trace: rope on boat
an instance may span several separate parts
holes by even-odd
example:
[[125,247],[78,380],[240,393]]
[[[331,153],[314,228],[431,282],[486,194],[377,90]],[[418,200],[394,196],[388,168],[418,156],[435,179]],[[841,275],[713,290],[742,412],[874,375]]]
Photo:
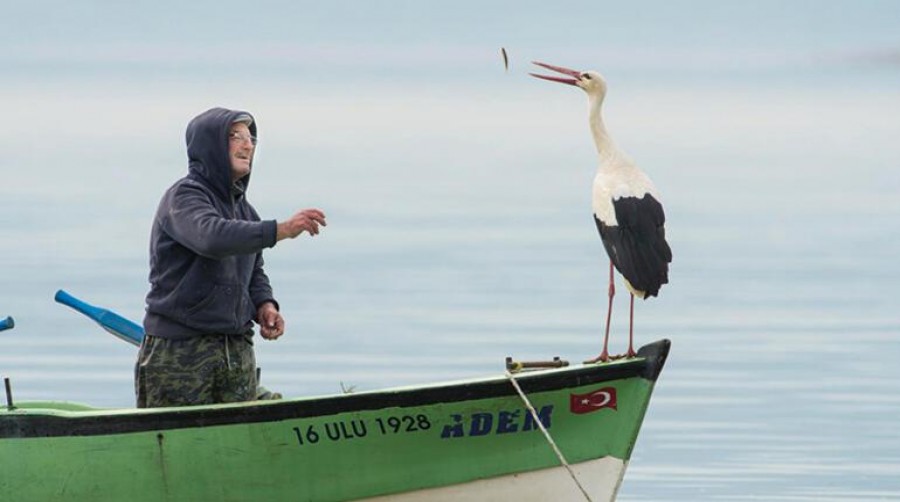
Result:
[[592,502],[592,499],[577,477],[575,473],[567,461],[551,436],[544,426],[535,409],[520,387],[514,376],[507,370],[505,374],[515,389],[534,419],[539,428],[562,464],[568,472],[570,476],[587,501]]

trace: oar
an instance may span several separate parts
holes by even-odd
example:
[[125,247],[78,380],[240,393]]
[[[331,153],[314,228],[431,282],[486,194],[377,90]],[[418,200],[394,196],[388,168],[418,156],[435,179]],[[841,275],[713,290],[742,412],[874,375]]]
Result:
[[[57,302],[68,306],[92,319],[108,332],[117,337],[139,347],[144,337],[144,331],[141,326],[109,310],[91,305],[74,297],[63,290],[58,290],[54,298]],[[257,400],[270,400],[283,398],[280,393],[270,391],[259,384],[257,390]],[[260,376],[259,368],[257,368],[257,381]]]
[[144,331],[141,326],[109,310],[91,305],[76,298],[61,289],[55,295],[54,299],[59,303],[68,306],[92,319],[96,322],[104,329],[113,335],[131,344],[139,346],[144,338]]
[[7,329],[12,329],[15,325],[14,321],[12,317],[9,316],[4,319],[0,320],[0,331],[9,330]]

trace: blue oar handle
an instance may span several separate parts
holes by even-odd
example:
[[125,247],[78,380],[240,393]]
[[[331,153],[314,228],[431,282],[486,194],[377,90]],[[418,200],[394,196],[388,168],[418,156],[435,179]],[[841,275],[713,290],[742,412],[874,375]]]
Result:
[[0,331],[9,330],[7,329],[12,329],[15,325],[13,318],[9,316],[4,319],[0,320]]
[[144,337],[144,331],[142,327],[131,321],[110,310],[93,306],[73,296],[62,290],[58,290],[54,298],[58,303],[68,306],[90,318],[96,322],[107,331],[125,341],[135,345],[140,345]]
[[55,293],[54,300],[59,303],[70,307],[77,311],[86,315],[94,320],[102,314],[102,310],[98,308],[86,303],[71,295],[65,291],[60,289]]

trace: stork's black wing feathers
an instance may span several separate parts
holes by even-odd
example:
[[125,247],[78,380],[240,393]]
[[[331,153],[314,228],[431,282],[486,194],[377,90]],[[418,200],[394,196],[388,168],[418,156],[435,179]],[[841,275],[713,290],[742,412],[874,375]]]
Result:
[[613,201],[617,224],[613,225],[602,221],[595,216],[595,222],[606,250],[615,267],[635,289],[646,292],[646,296],[657,296],[661,285],[668,283],[668,265],[672,260],[672,252],[665,238],[665,215],[661,204],[651,194],[646,194],[642,197],[624,197]]

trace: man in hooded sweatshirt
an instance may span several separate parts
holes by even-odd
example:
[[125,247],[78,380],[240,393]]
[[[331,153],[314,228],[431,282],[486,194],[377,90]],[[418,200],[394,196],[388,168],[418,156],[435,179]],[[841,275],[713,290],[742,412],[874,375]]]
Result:
[[284,221],[262,220],[246,197],[256,144],[257,124],[252,115],[243,111],[213,108],[195,117],[186,128],[188,174],[168,189],[162,197],[152,226],[150,244],[150,290],[146,298],[145,335],[135,368],[135,384],[138,407],[157,407],[247,401],[255,399],[258,385],[253,347],[253,322],[260,324],[260,336],[273,341],[284,333],[284,322],[263,267],[262,251],[287,238],[294,238],[305,231],[314,237],[326,223],[324,214],[318,209],[301,210]]

